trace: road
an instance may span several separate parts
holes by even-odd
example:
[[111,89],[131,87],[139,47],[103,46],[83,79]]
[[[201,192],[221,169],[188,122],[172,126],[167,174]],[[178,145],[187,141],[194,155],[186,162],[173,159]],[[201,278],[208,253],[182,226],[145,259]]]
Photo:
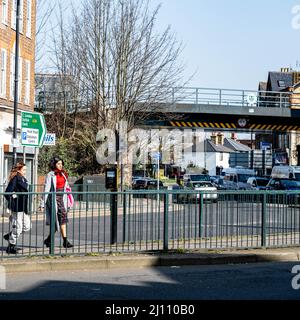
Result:
[[293,289],[291,283],[292,279],[295,275],[291,273],[294,263],[271,263],[236,265],[219,265],[211,266],[161,267],[152,268],[103,270],[93,271],[89,270],[29,273],[7,274],[6,290],[0,290],[0,300],[7,299],[65,299],[102,300],[121,300],[126,299],[148,300],[181,299],[185,300],[236,299],[300,299],[300,290]]

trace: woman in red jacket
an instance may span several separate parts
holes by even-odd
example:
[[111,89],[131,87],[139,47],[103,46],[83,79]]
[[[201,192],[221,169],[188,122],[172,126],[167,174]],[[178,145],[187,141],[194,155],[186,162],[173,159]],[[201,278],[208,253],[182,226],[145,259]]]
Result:
[[[54,157],[49,164],[51,171],[47,174],[45,184],[45,192],[56,192],[56,197],[54,203],[56,208],[52,208],[52,203],[51,194],[45,194],[44,202],[46,206],[46,224],[50,226],[51,218],[51,213],[54,212],[56,213],[55,221],[56,219],[55,230],[56,231],[60,229],[63,240],[63,246],[66,248],[70,248],[74,246],[67,240],[67,233],[66,226],[68,222],[67,212],[68,210],[68,200],[66,192],[67,187],[69,187],[68,178],[68,173],[63,169],[64,164],[63,160],[58,157]],[[51,239],[51,234],[44,240],[44,244],[48,247],[50,247]]]

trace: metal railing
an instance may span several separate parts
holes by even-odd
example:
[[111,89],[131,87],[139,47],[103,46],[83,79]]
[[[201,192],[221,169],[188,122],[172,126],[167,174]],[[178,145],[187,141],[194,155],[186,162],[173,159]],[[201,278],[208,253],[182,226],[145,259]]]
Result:
[[[16,255],[6,253],[7,242],[3,237],[11,228],[11,214],[7,208],[7,202],[3,200],[0,212],[0,259],[18,256],[37,256],[79,254],[89,255],[112,252],[138,252],[168,250],[212,249],[273,247],[300,245],[300,191],[277,192],[273,191],[245,191],[241,192],[227,191],[215,191],[211,192],[163,190],[159,192],[151,191],[99,192],[73,192],[73,195],[82,200],[76,200],[73,208],[69,210],[67,229],[68,239],[74,246],[70,248],[64,248],[62,239],[59,234],[54,232],[55,220],[55,214],[52,215],[50,226],[46,226],[45,208],[39,208],[29,204],[29,211],[32,226],[29,232],[22,233],[17,241],[17,246],[21,248]],[[35,193],[29,192],[29,202],[44,197],[45,193]],[[50,234],[53,240],[49,249],[42,242]],[[55,194],[52,194],[52,202],[50,206],[54,209]],[[115,198],[119,201],[117,206],[111,205]],[[2,199],[5,193],[0,193]],[[18,198],[23,194],[17,193]]]
[[300,95],[289,92],[261,91],[248,90],[228,89],[206,88],[197,88],[188,87],[184,88],[173,88],[172,99],[171,103],[181,103],[201,105],[214,105],[227,106],[250,107],[271,107],[288,108],[292,106],[300,106]]
[[[283,108],[300,107],[300,93],[268,91],[242,90],[236,89],[207,88],[194,87],[179,87],[166,90],[165,98],[160,97],[157,103],[178,104],[209,105],[231,106],[246,107],[272,107]],[[75,108],[78,110],[88,110],[94,101],[91,96],[84,95],[84,97],[73,97],[69,95],[62,97],[61,92],[45,92],[43,98],[38,95],[35,105],[35,110],[43,112],[51,112],[61,109],[63,104],[70,113],[74,112]],[[152,93],[146,92],[144,99],[142,96],[137,100],[144,103]],[[148,91],[152,91],[150,87]],[[151,100],[152,103],[156,102]]]

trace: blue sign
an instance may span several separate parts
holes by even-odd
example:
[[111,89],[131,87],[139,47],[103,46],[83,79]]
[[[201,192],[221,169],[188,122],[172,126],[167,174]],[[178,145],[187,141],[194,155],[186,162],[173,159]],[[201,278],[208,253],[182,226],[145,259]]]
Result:
[[43,145],[46,146],[54,146],[56,141],[56,137],[55,133],[47,133],[45,136]]
[[263,150],[271,150],[272,146],[272,144],[267,142],[260,142],[260,149]]
[[161,159],[161,155],[160,152],[156,152],[152,153],[152,158],[155,160],[160,160]]

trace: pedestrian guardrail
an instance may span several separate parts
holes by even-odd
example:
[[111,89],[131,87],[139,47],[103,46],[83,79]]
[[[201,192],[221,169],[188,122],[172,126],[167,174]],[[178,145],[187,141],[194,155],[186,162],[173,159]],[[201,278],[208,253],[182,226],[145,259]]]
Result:
[[[230,106],[249,107],[266,107],[289,108],[300,108],[300,93],[277,91],[262,91],[233,89],[213,88],[191,87],[175,87],[165,89],[165,95],[164,99],[160,96],[158,101],[153,100],[152,103],[179,104],[208,105]],[[43,92],[43,97],[42,102],[38,95],[34,110],[42,112],[51,113],[61,109],[63,105],[69,113],[80,110],[89,111],[93,100],[89,94],[79,97],[70,95],[63,97],[60,92]],[[151,86],[144,96],[138,97],[138,102],[145,102],[151,95]],[[113,101],[113,97],[109,100]]]
[[[11,230],[12,214],[7,207],[7,201],[2,201],[0,212],[0,258],[4,259],[18,256],[38,256],[78,254],[91,255],[113,252],[147,252],[172,250],[246,248],[292,246],[300,244],[300,191],[289,191],[285,192],[277,191],[191,191],[175,190],[149,191],[141,190],[137,191],[111,192],[72,192],[76,200],[74,206],[68,212],[67,235],[69,241],[73,244],[73,248],[64,248],[62,239],[59,232],[55,233],[55,216],[54,212],[56,193],[48,193],[53,199],[42,207],[29,204],[43,198],[46,194],[42,192],[28,192],[29,200],[28,207],[32,225],[30,231],[21,233],[15,245],[21,249],[15,254],[6,254],[6,248],[8,243],[3,237]],[[46,225],[46,219],[45,210],[48,205],[52,210],[50,226]],[[44,241],[50,233],[52,240],[50,247],[44,246]],[[21,199],[22,193],[14,194]],[[1,200],[5,193],[0,193]]]

